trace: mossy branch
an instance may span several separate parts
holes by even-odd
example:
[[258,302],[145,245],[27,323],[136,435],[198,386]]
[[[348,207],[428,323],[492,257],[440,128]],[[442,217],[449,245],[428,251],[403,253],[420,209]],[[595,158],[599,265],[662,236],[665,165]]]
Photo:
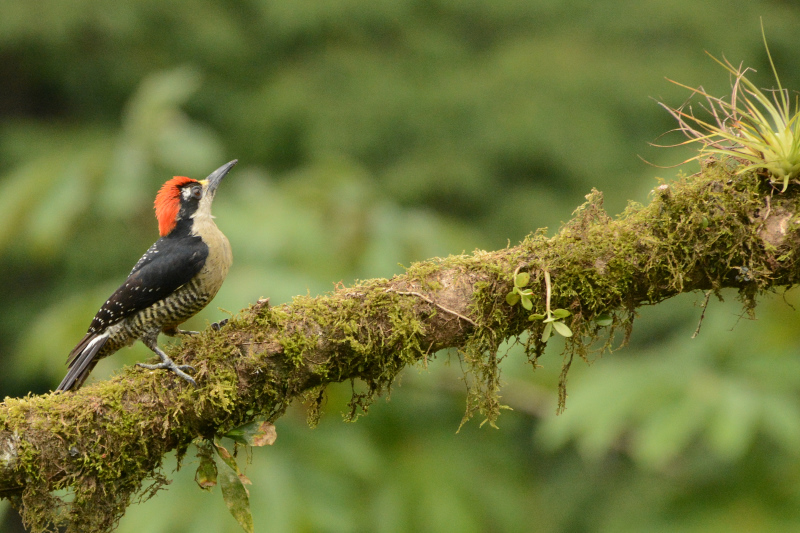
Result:
[[[351,416],[357,416],[375,395],[386,389],[405,366],[430,359],[439,349],[456,348],[467,365],[471,386],[465,419],[479,411],[491,423],[500,413],[498,351],[500,342],[526,333],[527,356],[533,361],[542,354],[541,321],[529,321],[526,310],[505,303],[516,270],[530,273],[534,311],[544,309],[544,270],[552,277],[552,305],[573,312],[567,321],[575,335],[566,341],[567,359],[561,385],[573,355],[586,356],[592,348],[607,349],[615,330],[629,333],[635,308],[690,291],[737,288],[746,309],[751,310],[760,291],[797,283],[800,221],[796,188],[781,194],[754,172],[736,175],[736,162],[707,162],[699,174],[655,188],[649,206],[632,205],[614,220],[603,211],[601,194],[595,190],[553,238],[537,231],[515,247],[427,261],[412,265],[405,274],[389,279],[367,280],[320,297],[296,297],[292,303],[271,308],[264,300],[244,310],[219,331],[210,330],[171,349],[175,358],[197,368],[198,389],[166,373],[130,368],[111,380],[86,387],[74,393],[8,398],[0,407],[0,494],[15,503],[32,530],[43,530],[61,520],[69,522],[70,531],[108,531],[137,493],[157,488],[164,480],[159,468],[166,453],[175,449],[181,458],[195,437],[211,438],[261,415],[276,420],[295,399],[307,402],[313,420],[327,383],[358,379],[366,383],[367,392],[353,395]],[[613,315],[613,325],[602,328],[593,317]]]

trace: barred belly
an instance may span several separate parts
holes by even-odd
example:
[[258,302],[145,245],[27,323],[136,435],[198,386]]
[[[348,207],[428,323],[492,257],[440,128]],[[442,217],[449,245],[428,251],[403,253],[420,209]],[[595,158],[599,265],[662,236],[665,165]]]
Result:
[[151,336],[155,338],[164,330],[168,330],[176,327],[201,311],[215,295],[216,291],[212,294],[205,290],[201,279],[196,278],[191,281],[166,298],[109,328],[110,335],[108,340],[99,353],[97,358],[104,357],[113,353],[123,347],[131,345],[138,339]]

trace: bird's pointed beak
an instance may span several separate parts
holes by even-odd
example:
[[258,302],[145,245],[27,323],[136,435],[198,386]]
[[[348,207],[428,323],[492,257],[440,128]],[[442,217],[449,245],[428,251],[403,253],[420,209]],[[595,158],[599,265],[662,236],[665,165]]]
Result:
[[208,185],[206,194],[214,195],[218,186],[222,180],[239,161],[235,159],[220,167],[209,175],[203,182]]

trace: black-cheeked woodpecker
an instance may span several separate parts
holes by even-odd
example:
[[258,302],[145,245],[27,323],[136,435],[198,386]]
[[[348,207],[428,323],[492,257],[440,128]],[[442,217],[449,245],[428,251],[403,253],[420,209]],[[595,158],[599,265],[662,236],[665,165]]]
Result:
[[238,161],[234,160],[216,170],[205,180],[200,181],[185,177],[175,177],[165,183],[158,192],[154,206],[161,236],[137,262],[126,281],[110,296],[95,316],[85,336],[71,352],[67,361],[69,369],[57,390],[65,391],[80,388],[98,361],[139,339],[161,358],[161,363],[152,365],[137,363],[147,369],[168,369],[195,385],[194,379],[186,372],[194,370],[189,366],[175,364],[158,346],[157,339],[160,332],[173,336],[183,332],[176,327],[205,307],[218,292],[232,263],[230,243],[213,221],[211,205],[220,182]]

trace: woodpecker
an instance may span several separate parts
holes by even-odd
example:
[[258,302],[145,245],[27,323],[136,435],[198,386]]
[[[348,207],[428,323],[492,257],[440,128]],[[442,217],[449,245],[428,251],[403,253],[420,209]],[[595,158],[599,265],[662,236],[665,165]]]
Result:
[[219,290],[232,263],[232,254],[229,242],[213,221],[210,208],[219,184],[238,161],[234,160],[219,168],[202,181],[180,176],[168,180],[158,192],[154,204],[160,237],[137,262],[126,280],[107,300],[95,316],[85,336],[70,353],[67,362],[69,369],[57,390],[62,391],[77,389],[82,385],[98,361],[139,339],[162,359],[160,364],[136,364],[147,369],[167,369],[196,386],[195,380],[186,372],[195,370],[189,365],[177,365],[158,347],[157,339],[160,332],[172,336],[189,333],[176,327],[205,307]]

